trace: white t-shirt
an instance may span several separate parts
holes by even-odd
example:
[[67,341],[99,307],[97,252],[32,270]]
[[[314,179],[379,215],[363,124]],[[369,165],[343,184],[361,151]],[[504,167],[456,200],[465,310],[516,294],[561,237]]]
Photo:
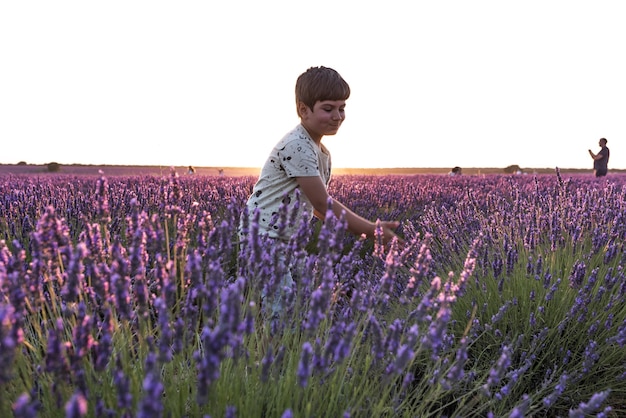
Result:
[[[329,151],[321,144],[317,146],[303,126],[299,124],[282,138],[272,150],[262,169],[259,177],[247,202],[248,213],[251,219],[255,210],[259,209],[259,229],[261,234],[267,233],[269,237],[288,240],[294,232],[294,228],[298,225],[286,227],[282,237],[278,235],[277,214],[285,198],[289,204],[296,201],[295,193],[298,188],[296,177],[302,177],[319,176],[327,188],[331,177],[331,160]],[[309,220],[314,216],[312,204],[302,192],[300,198],[301,204],[297,220],[305,213]]]

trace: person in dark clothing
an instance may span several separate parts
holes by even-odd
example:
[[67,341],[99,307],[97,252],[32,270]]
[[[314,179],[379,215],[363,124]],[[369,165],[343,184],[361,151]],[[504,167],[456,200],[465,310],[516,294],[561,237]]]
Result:
[[602,137],[599,141],[600,151],[595,155],[590,148],[588,151],[590,155],[594,161],[594,176],[599,177],[606,176],[608,169],[608,163],[610,154],[609,149],[606,145],[608,140]]

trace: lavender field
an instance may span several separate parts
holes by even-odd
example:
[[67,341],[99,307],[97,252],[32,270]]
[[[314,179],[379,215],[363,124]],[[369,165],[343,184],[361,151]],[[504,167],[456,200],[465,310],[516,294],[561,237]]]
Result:
[[[387,246],[347,234],[343,220],[328,215],[326,222],[296,220],[285,208],[279,224],[298,223],[298,233],[287,243],[268,243],[258,234],[254,214],[244,216],[249,238],[240,243],[236,228],[255,178],[248,176],[158,176],[0,175],[0,416],[31,417],[578,417],[617,417],[626,415],[626,280],[623,266],[626,259],[626,175],[614,174],[600,180],[587,175],[563,175],[558,173],[520,176],[497,175],[448,177],[439,175],[391,176],[344,175],[333,178],[329,193],[368,219],[401,220],[399,232],[406,242]],[[261,294],[283,294],[286,311],[278,318],[267,318]],[[288,262],[301,267],[295,293],[280,292],[279,285]]]

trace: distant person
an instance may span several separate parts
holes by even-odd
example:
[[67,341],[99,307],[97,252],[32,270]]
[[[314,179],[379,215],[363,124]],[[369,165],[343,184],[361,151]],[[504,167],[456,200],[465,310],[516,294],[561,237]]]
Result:
[[218,169],[219,176],[224,176],[224,169]]
[[457,166],[455,166],[448,174],[451,176],[458,176],[462,175],[462,171],[461,167]]
[[[331,176],[331,159],[330,152],[322,143],[323,136],[336,134],[344,121],[346,101],[350,95],[350,88],[346,81],[333,69],[321,66],[309,68],[297,78],[295,89],[295,104],[300,123],[290,131],[274,146],[265,162],[258,179],[247,201],[248,216],[251,220],[257,210],[259,214],[259,233],[271,240],[289,241],[290,237],[297,232],[298,225],[289,225],[285,228],[278,228],[276,215],[285,201],[293,208],[296,201],[296,194],[300,194],[299,216],[306,216],[309,220],[315,216],[323,221],[327,212],[330,199],[335,216],[339,217],[345,214],[348,230],[357,235],[364,235],[370,238],[375,238],[376,223],[363,218],[329,195],[327,189]],[[397,236],[393,230],[400,226],[398,221],[381,221],[381,225],[384,242],[388,242]],[[295,266],[291,266],[281,280],[280,288],[295,290],[292,272]],[[271,310],[272,317],[277,317],[282,311],[280,295],[272,295]],[[241,236],[242,244],[247,237]]]
[[594,167],[594,176],[599,177],[606,176],[608,172],[608,163],[610,154],[609,149],[606,145],[608,140],[602,137],[599,141],[600,151],[596,154],[593,153],[591,149],[587,150],[594,161],[593,169]]
[[195,168],[193,166],[189,166],[188,169],[188,174],[190,175],[195,174]]

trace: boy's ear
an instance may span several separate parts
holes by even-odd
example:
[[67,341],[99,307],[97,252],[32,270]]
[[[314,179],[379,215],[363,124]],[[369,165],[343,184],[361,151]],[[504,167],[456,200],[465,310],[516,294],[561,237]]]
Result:
[[300,101],[297,104],[297,111],[300,118],[304,117],[309,109],[307,105],[304,102]]

